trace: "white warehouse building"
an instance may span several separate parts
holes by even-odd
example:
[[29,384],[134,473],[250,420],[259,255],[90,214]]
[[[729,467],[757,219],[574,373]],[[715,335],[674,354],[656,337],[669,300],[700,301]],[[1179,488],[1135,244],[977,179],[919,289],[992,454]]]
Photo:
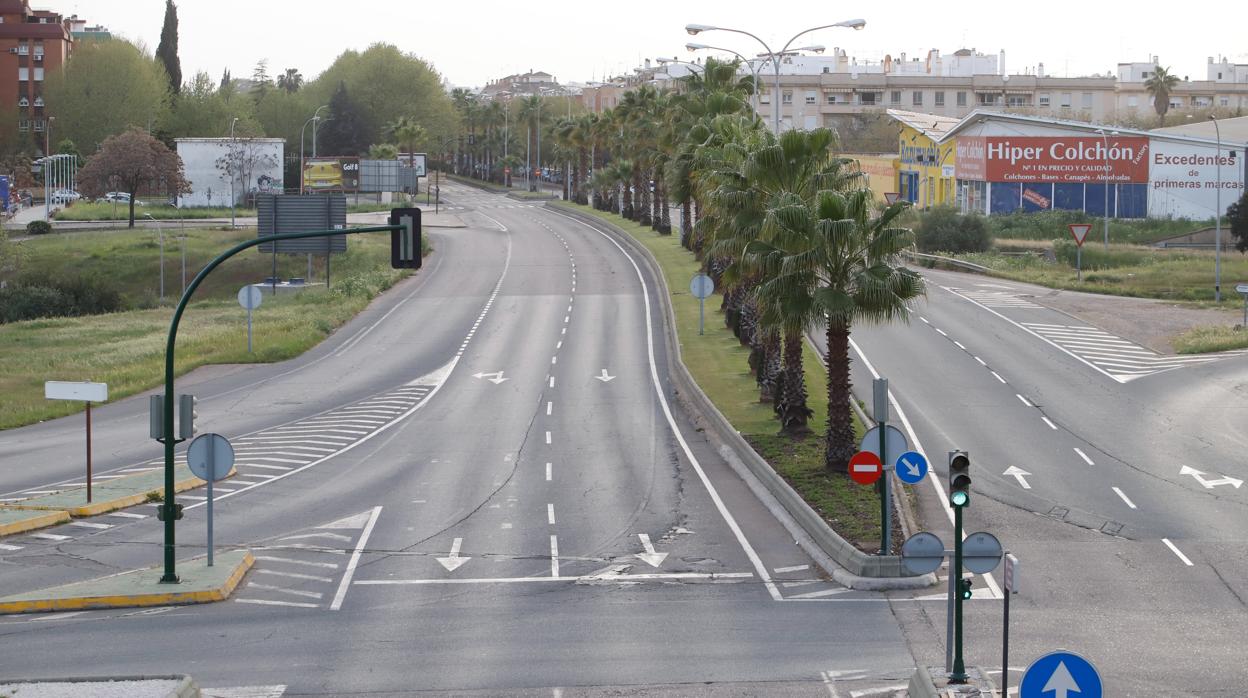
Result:
[[179,196],[176,203],[180,207],[230,207],[232,193],[235,205],[245,203],[249,195],[260,193],[281,193],[283,189],[284,140],[279,138],[178,138],[176,142],[177,151],[184,164],[185,176],[191,187],[191,193]]

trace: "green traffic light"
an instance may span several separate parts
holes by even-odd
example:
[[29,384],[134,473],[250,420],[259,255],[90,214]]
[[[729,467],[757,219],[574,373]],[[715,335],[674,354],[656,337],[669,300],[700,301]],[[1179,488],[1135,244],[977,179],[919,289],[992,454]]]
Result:
[[960,507],[964,506],[968,503],[969,497],[968,493],[963,491],[952,492],[951,499],[951,503],[955,506]]

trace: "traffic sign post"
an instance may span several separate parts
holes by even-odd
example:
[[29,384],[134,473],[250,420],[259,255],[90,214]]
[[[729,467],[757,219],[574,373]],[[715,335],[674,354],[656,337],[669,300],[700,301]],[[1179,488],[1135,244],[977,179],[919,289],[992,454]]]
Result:
[[1010,598],[1012,594],[1018,593],[1019,572],[1018,567],[1018,558],[1012,554],[1006,554],[1004,560],[1003,589],[1004,593],[1003,608],[1002,693],[1008,696],[1009,688],[1009,620]]
[[1056,651],[1042,657],[1032,663],[1022,677],[1019,688],[1018,698],[1103,698],[1103,684],[1098,672],[1088,660],[1077,654],[1065,651]]
[[247,285],[240,289],[238,296],[238,300],[240,304],[247,312],[247,350],[249,354],[252,353],[252,311],[260,306],[262,302],[262,294],[259,288],[252,285]]
[[1069,224],[1069,230],[1077,245],[1077,280],[1081,282],[1081,250],[1087,235],[1092,227],[1092,224]]
[[1248,283],[1236,284],[1236,291],[1244,297],[1244,317],[1243,328],[1248,332]]
[[85,402],[86,446],[86,503],[92,503],[92,436],[91,403],[95,401],[103,402],[107,400],[108,390],[106,383],[46,381],[45,386],[45,399],[74,400],[81,400]]
[[234,451],[228,439],[215,433],[206,433],[194,439],[189,446],[187,453],[188,465],[193,474],[207,482],[207,567],[213,567],[213,481],[224,478],[234,466]]
[[[874,453],[881,462],[881,471],[891,470],[893,455],[908,451],[909,446],[904,434],[898,429],[889,425],[888,382],[884,377],[873,380],[874,414],[878,425],[868,431],[861,444],[861,451]],[[891,552],[891,479],[883,476],[878,483],[877,489],[881,499],[881,542],[880,555],[886,555]]]
[[703,335],[704,323],[704,300],[714,292],[714,282],[709,276],[700,273],[694,276],[691,281],[690,288],[691,294],[695,297],[699,299],[699,335]]

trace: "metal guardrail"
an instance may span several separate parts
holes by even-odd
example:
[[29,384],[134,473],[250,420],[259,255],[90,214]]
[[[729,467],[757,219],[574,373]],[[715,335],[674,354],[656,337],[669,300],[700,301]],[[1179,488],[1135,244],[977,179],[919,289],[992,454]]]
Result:
[[911,250],[904,250],[902,255],[916,261],[927,260],[979,273],[989,273],[993,270],[985,266],[952,258],[916,252]]

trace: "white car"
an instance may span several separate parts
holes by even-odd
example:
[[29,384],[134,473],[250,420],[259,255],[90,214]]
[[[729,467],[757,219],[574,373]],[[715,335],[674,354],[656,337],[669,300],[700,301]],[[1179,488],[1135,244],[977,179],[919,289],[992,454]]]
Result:
[[60,189],[53,192],[50,197],[53,203],[67,204],[76,201],[81,198],[81,195],[75,191],[67,189]]

